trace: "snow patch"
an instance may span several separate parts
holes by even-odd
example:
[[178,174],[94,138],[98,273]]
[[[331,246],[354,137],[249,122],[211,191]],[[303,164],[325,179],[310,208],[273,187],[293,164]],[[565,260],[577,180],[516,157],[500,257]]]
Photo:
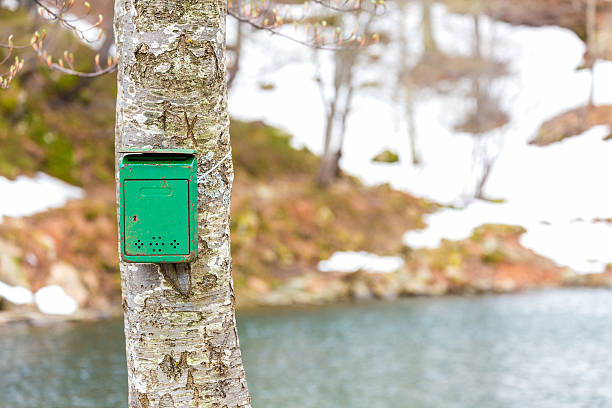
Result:
[[322,272],[344,272],[349,273],[361,270],[371,273],[391,273],[396,271],[402,267],[405,262],[399,257],[386,256],[385,257],[362,251],[360,252],[335,252],[330,259],[318,262],[318,269]]
[[35,302],[38,308],[42,313],[49,314],[68,315],[74,313],[78,307],[77,303],[73,298],[66,294],[60,286],[52,285],[39,289],[34,296]]
[[7,9],[11,11],[15,11],[19,6],[19,1],[17,0],[4,0],[0,1],[0,7],[6,8]]
[[31,215],[51,208],[62,207],[69,199],[78,199],[83,197],[84,193],[82,189],[71,185],[39,171],[34,178],[23,176],[19,176],[14,181],[0,176],[0,217],[0,223],[3,216],[17,217]]
[[[412,247],[438,247],[442,239],[461,240],[470,236],[474,228],[484,224],[503,224],[523,226],[527,231],[521,238],[521,244],[554,261],[561,266],[566,266],[580,273],[590,273],[601,272],[612,260],[609,244],[612,240],[612,225],[605,223],[592,221],[597,218],[611,218],[612,190],[598,186],[606,178],[602,175],[612,174],[612,162],[606,159],[612,156],[612,144],[600,141],[602,137],[610,133],[609,126],[597,126],[579,136],[565,140],[545,148],[526,146],[520,157],[515,157],[515,171],[508,179],[500,180],[498,186],[505,184],[503,191],[515,199],[503,204],[477,201],[460,210],[443,210],[426,217],[427,228],[420,231],[408,231],[404,236],[404,243]],[[589,157],[578,165],[571,165],[580,157]]]
[[20,305],[24,304],[33,303],[33,295],[31,291],[24,287],[20,286],[11,286],[5,283],[0,282],[0,297],[5,299],[14,304]]

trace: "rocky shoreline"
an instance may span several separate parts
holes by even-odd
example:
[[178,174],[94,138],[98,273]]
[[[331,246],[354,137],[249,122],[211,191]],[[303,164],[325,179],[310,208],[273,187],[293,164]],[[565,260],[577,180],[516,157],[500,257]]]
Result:
[[75,313],[68,315],[55,315],[43,313],[31,307],[23,306],[25,307],[15,307],[5,310],[0,310],[0,331],[4,329],[26,329],[35,328],[56,327],[64,325],[85,322],[93,322],[122,317],[122,312],[120,307],[114,306],[109,309],[100,310],[90,309],[78,309]]
[[[528,290],[586,288],[612,288],[612,272],[588,275],[576,275],[570,272],[560,277],[559,281],[537,284],[504,278],[481,279],[473,282],[457,284],[450,280],[438,279],[426,270],[412,272],[403,270],[392,274],[373,274],[365,272],[324,274],[315,272],[293,279],[280,287],[257,294],[246,294],[237,298],[239,308],[247,308],[263,306],[281,307],[286,306],[309,306],[339,303],[371,301],[391,301],[408,297],[435,297],[465,295],[500,294],[517,293]],[[257,285],[264,286],[260,281]]]
[[[568,276],[565,280],[556,284],[535,286],[531,285],[519,285],[510,281],[483,281],[474,285],[455,286],[442,282],[432,283],[429,276],[424,272],[409,273],[404,270],[393,274],[374,274],[362,272],[347,274],[326,274],[313,272],[292,280],[281,287],[256,296],[251,293],[237,296],[238,311],[245,311],[265,307],[301,307],[329,305],[343,303],[359,303],[377,301],[393,301],[403,298],[418,297],[470,296],[477,295],[518,293],[529,290],[592,288],[612,289],[612,270],[599,274]],[[0,311],[0,329],[21,329],[55,327],[69,324],[100,321],[122,317],[122,311],[118,304],[102,309],[80,309],[71,315],[54,315],[41,313],[31,305],[25,306],[12,306],[8,309]]]
[[[239,310],[263,307],[309,306],[353,302],[376,301],[392,301],[400,298],[420,296],[427,297],[507,293],[541,289],[586,287],[595,288],[612,288],[612,265],[601,273],[581,275],[568,268],[562,267],[522,246],[519,238],[525,230],[521,227],[502,225],[484,225],[474,230],[469,238],[459,241],[443,241],[438,248],[413,250],[407,247],[401,255],[404,264],[398,269],[389,273],[374,273],[361,270],[354,272],[321,272],[314,268],[305,268],[296,271],[293,276],[286,276],[282,279],[272,280],[250,274],[236,289],[236,299]],[[6,301],[0,303],[0,327],[38,327],[84,321],[93,321],[121,316],[119,291],[96,291],[98,297],[96,302],[82,303],[88,296],[88,286],[73,284],[81,274],[74,268],[63,265],[61,286],[69,296],[79,300],[79,308],[74,314],[60,315],[42,314],[33,303],[19,306]]]

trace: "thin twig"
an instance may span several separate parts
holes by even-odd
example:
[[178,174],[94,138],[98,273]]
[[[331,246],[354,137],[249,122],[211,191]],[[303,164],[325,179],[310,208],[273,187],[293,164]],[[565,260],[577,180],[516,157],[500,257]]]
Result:
[[82,72],[74,70],[61,66],[56,63],[52,63],[51,65],[48,65],[49,68],[55,71],[65,74],[72,75],[85,78],[93,78],[101,76],[110,73],[114,72],[117,68],[118,64],[114,63],[106,68],[99,71],[93,72]]
[[255,28],[289,40],[296,43],[315,49],[333,51],[337,51],[342,49],[346,49],[350,47],[359,47],[359,44],[354,44],[354,39],[353,36],[341,41],[351,44],[350,46],[345,45],[331,46],[321,45],[301,40],[276,30],[274,27],[268,27],[257,23],[251,19],[244,17],[239,13],[237,13],[233,10],[228,10],[228,14],[240,22],[248,24]]

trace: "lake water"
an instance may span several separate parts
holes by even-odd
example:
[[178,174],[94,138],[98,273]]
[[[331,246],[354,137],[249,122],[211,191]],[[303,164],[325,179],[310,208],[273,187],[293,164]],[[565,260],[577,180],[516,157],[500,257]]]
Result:
[[[612,292],[601,290],[569,290],[525,293],[517,295],[432,299],[413,299],[397,302],[292,310],[271,310],[239,314],[239,330],[253,405],[259,408],[391,408],[516,407],[527,408],[612,407]],[[0,331],[0,408],[126,407],[127,393],[122,325],[116,321],[81,325],[62,329],[10,332]]]

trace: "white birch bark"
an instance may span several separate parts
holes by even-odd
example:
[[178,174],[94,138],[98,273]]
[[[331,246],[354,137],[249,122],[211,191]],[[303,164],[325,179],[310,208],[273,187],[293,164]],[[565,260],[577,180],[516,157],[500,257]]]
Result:
[[[119,60],[116,129],[116,151],[120,152],[126,148],[192,148],[198,150],[198,188],[199,254],[190,271],[191,289],[187,297],[180,294],[161,274],[157,265],[121,263],[121,273],[128,371],[130,408],[207,407],[251,407],[235,323],[229,235],[229,210],[233,171],[230,153],[229,124],[224,62],[226,3],[222,0],[117,0],[115,4],[115,34]],[[117,152],[117,165],[122,155]]]

